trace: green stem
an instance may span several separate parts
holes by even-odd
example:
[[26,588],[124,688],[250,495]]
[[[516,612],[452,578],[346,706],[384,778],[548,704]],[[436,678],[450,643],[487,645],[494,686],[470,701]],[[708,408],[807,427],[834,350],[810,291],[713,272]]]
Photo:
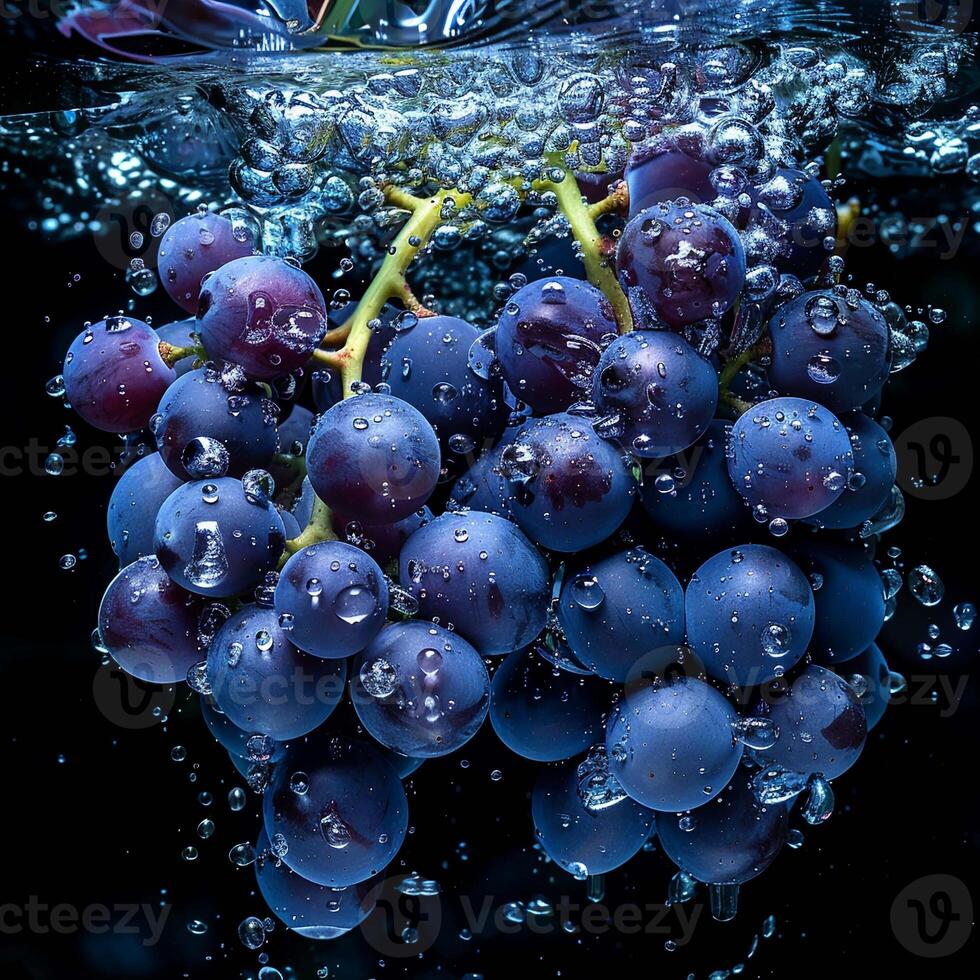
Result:
[[632,312],[614,271],[605,253],[605,240],[596,228],[593,209],[585,202],[573,174],[564,169],[564,177],[561,181],[544,180],[534,182],[535,190],[553,192],[574,236],[580,247],[587,277],[594,286],[602,291],[612,306],[620,334],[633,330]]
[[404,275],[414,259],[427,244],[431,235],[442,220],[442,209],[447,198],[452,198],[459,210],[471,201],[471,195],[457,191],[441,191],[427,199],[416,198],[394,187],[385,191],[389,201],[411,212],[350,320],[350,328],[344,347],[338,351],[317,351],[314,356],[318,360],[340,371],[344,398],[353,395],[352,385],[361,380],[364,360],[372,334],[370,322],[379,317],[388,299],[397,298],[410,310],[415,302]]
[[314,502],[310,520],[307,526],[299,536],[286,542],[285,550],[280,562],[280,568],[284,565],[289,556],[308,546],[324,541],[337,540],[337,536],[333,529],[332,522],[332,513],[330,509],[317,495]]
[[168,366],[172,368],[177,362],[187,357],[192,356],[199,358],[204,358],[206,354],[203,347],[195,345],[183,347],[175,346],[161,340],[159,343],[159,350],[161,357]]

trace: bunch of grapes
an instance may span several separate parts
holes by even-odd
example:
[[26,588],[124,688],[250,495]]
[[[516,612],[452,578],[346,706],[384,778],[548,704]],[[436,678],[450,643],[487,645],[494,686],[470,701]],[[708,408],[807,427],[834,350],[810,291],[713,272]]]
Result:
[[456,752],[487,722],[510,751],[541,764],[529,814],[538,842],[556,864],[578,878],[603,875],[624,864],[656,835],[684,881],[708,884],[716,916],[732,916],[738,888],[775,860],[794,814],[818,824],[832,809],[831,781],[853,766],[888,697],[888,671],[875,640],[886,615],[882,584],[873,560],[878,515],[893,505],[896,459],[886,428],[875,419],[892,352],[887,311],[841,281],[841,264],[830,255],[837,217],[824,185],[808,172],[784,170],[760,177],[676,150],[636,159],[619,188],[618,245],[603,257],[614,286],[564,277],[515,280],[490,331],[414,305],[373,318],[356,372],[316,368],[316,359],[358,305],[340,311],[295,262],[255,253],[255,243],[225,216],[200,213],[175,222],[160,245],[162,285],[194,317],[159,330],[122,314],[86,326],[64,359],[65,394],[83,420],[108,432],[150,431],[156,447],[124,472],[109,501],[109,535],[121,566],[98,612],[100,641],[123,669],[147,682],[191,685],[208,726],[265,801],[256,868],[259,888],[281,921],[309,938],[331,938],[355,927],[370,911],[379,878],[398,853],[410,821],[403,780],[426,760]]

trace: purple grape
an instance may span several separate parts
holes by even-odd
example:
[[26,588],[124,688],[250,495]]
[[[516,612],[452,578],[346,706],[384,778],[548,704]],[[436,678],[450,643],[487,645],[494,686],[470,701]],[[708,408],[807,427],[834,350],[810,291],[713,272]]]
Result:
[[366,393],[349,398],[335,405],[321,416],[307,448],[308,472],[314,491],[330,508],[345,514],[354,514],[366,524],[383,524],[400,520],[423,507],[435,488],[440,472],[440,456],[438,440],[428,421],[412,406],[388,395]]
[[531,807],[536,836],[549,857],[566,871],[581,879],[589,875],[600,875],[620,867],[638,853],[655,831],[656,817],[654,812],[629,798],[616,798],[615,781],[594,774],[591,757],[584,762],[571,761],[541,769],[532,793]]
[[346,662],[342,660],[329,661],[308,655],[291,643],[289,632],[281,628],[275,609],[250,604],[235,612],[222,627],[210,646],[207,658],[207,675],[214,700],[230,721],[245,732],[263,734],[281,742],[296,738],[315,730],[332,714],[343,694],[346,678]]
[[734,424],[727,449],[729,474],[736,489],[759,518],[801,519],[819,514],[837,500],[844,491],[853,468],[853,458],[849,436],[840,421],[825,407],[802,399],[783,397],[763,402],[747,410]]
[[460,636],[438,626],[416,620],[388,626],[354,662],[351,691],[356,713],[367,731],[384,746],[403,755],[425,758],[442,756],[453,752],[474,736],[486,717],[489,705],[490,681],[480,654]]
[[168,496],[181,485],[182,481],[169,470],[158,453],[151,453],[135,462],[125,470],[113,488],[108,507],[107,518],[108,534],[113,549],[122,568],[139,558],[154,554],[154,532],[157,513]]
[[603,353],[594,376],[592,398],[600,414],[615,418],[608,431],[639,457],[658,458],[679,452],[692,445],[706,430],[713,418],[718,398],[718,379],[714,368],[679,335],[666,331],[635,330],[614,340]]
[[190,591],[204,595],[231,597],[257,586],[266,574],[275,568],[285,545],[284,525],[275,508],[268,500],[244,486],[242,481],[226,477],[184,484],[170,495],[160,509],[155,525],[155,549],[161,564],[174,581]]
[[495,514],[510,519],[512,515],[510,505],[512,491],[509,483],[501,474],[501,454],[508,443],[501,443],[483,453],[457,481],[452,490],[451,499],[459,506],[482,512]]
[[710,676],[732,685],[745,686],[765,683],[795,665],[806,652],[814,629],[815,611],[813,592],[805,574],[790,560],[770,546],[749,544],[721,552],[706,561],[691,578],[685,597],[688,642]]
[[257,243],[246,228],[237,226],[228,218],[219,214],[198,212],[185,217],[171,224],[161,239],[158,254],[158,266],[161,283],[172,300],[189,313],[197,311],[199,295],[204,278],[229,262],[253,254]]
[[65,393],[73,408],[89,425],[110,433],[127,433],[146,427],[167,387],[175,380],[176,374],[162,359],[159,348],[160,338],[145,322],[118,315],[90,325],[73,341],[65,357],[64,368]]
[[502,451],[501,472],[512,488],[511,510],[516,521],[530,538],[546,548],[562,552],[580,551],[605,540],[618,529],[631,509],[636,490],[636,481],[631,468],[631,460],[611,444],[597,436],[589,418],[564,413],[530,421]]
[[629,212],[631,217],[652,206],[683,198],[694,203],[710,203],[718,196],[710,179],[712,167],[709,163],[692,154],[679,149],[672,149],[652,154],[634,153],[626,170],[625,177],[629,192]]
[[748,522],[748,508],[734,488],[728,473],[726,446],[728,439],[728,425],[721,420],[711,422],[699,441],[683,454],[666,461],[661,470],[645,473],[642,490],[642,502],[655,526],[682,541],[715,541],[719,543],[743,537],[742,532]]
[[604,716],[609,704],[609,697],[604,685],[597,679],[558,668],[533,649],[511,653],[501,662],[494,673],[491,686],[490,719],[497,736],[509,749],[522,757],[536,761],[551,762],[569,758],[584,751],[602,739],[604,731]]
[[860,545],[808,536],[792,542],[789,552],[793,560],[809,579],[814,589],[815,625],[809,649],[815,661],[829,666],[847,661],[857,656],[871,645],[884,624],[885,605],[882,579],[871,560]]
[[334,888],[310,882],[295,872],[272,850],[267,834],[263,830],[256,844],[255,874],[259,890],[271,910],[289,929],[310,940],[328,940],[337,938],[360,925],[374,909],[382,884],[380,879],[374,877],[344,888]]
[[499,383],[479,377],[468,365],[469,350],[481,331],[465,321],[451,316],[434,316],[420,319],[413,327],[396,331],[380,357],[380,380],[388,385],[392,396],[400,398],[418,410],[430,423],[444,445],[462,454],[471,451],[476,441],[495,437],[503,427],[508,411]]
[[291,642],[308,653],[327,659],[345,658],[364,649],[384,626],[388,608],[388,588],[382,572],[373,558],[354,546],[340,541],[325,541],[306,547],[292,555],[283,567],[275,591],[275,608]]
[[637,214],[625,227],[619,242],[617,259],[620,279],[635,314],[644,325],[653,325],[659,321],[678,328],[709,318],[720,317],[732,307],[739,296],[745,279],[745,253],[737,232],[721,214],[704,205],[690,204],[682,198],[670,203],[658,204]]
[[251,383],[229,382],[213,364],[182,375],[168,388],[151,423],[161,457],[172,472],[184,481],[229,475],[241,476],[250,470],[268,465],[278,446],[275,404],[268,399],[262,389]]
[[204,348],[212,359],[240,364],[248,375],[259,380],[269,380],[291,373],[303,367],[322,339],[327,327],[327,311],[320,289],[305,272],[282,259],[270,256],[250,256],[229,262],[208,278],[201,291],[198,313],[198,327]]
[[[160,340],[174,347],[181,348],[194,346],[198,343],[195,336],[197,329],[197,320],[193,316],[188,318],[171,322],[155,328]],[[193,370],[196,359],[195,355],[187,355],[176,362],[173,367],[178,378]]]
[[333,527],[340,538],[369,552],[372,558],[382,567],[387,567],[392,563],[396,563],[404,545],[411,535],[433,519],[432,511],[425,507],[392,524],[364,525],[358,520],[348,518],[335,512],[332,521]]
[[295,405],[285,420],[281,421],[278,426],[279,444],[282,452],[290,454],[297,446],[300,450],[294,455],[303,455],[315,424],[315,417],[310,410],[300,405]]
[[672,682],[628,687],[625,697],[607,723],[606,745],[610,760],[610,770],[630,797],[645,806],[658,811],[677,812],[704,806],[724,789],[737,769],[742,756],[743,744],[734,737],[737,714],[724,696],[706,683],[693,677],[682,677]]
[[601,292],[586,282],[564,277],[552,277],[529,283],[514,293],[507,302],[498,322],[495,337],[496,354],[503,376],[513,393],[533,407],[541,415],[564,411],[573,403],[587,398],[593,372],[599,360],[603,338],[618,331],[613,310]]
[[886,431],[877,422],[859,411],[842,416],[841,420],[849,435],[854,460],[852,475],[844,492],[828,507],[807,521],[820,527],[838,529],[858,527],[879,511],[890,495],[897,474],[897,460],[894,447]]
[[[231,755],[252,765],[257,761],[255,748],[250,748],[249,743],[255,732],[245,731],[232,722],[217,704],[212,695],[201,695],[199,703],[202,717],[208,729],[214,737]],[[279,761],[284,757],[286,749],[284,743],[275,742],[269,761],[274,763]],[[258,750],[265,752],[270,746],[263,740]]]
[[807,775],[817,773],[829,781],[846,772],[857,760],[865,744],[867,729],[865,711],[853,689],[840,677],[824,667],[812,663],[791,682],[777,680],[764,690],[762,698],[752,711],[755,716],[767,719],[780,733],[770,748],[753,752],[760,764],[777,766],[789,772]]
[[665,853],[676,865],[699,881],[714,884],[741,884],[759,875],[775,860],[786,838],[789,811],[783,803],[763,805],[756,800],[748,773],[739,772],[711,805],[702,807],[686,818],[661,818],[658,822],[658,835]]
[[853,290],[842,292],[821,290],[801,295],[778,310],[769,321],[769,333],[772,343],[772,357],[768,372],[771,385],[782,393],[816,401],[838,414],[859,408],[877,396],[888,377],[891,357],[889,327],[882,313]]
[[843,671],[852,687],[857,683],[856,692],[860,690],[859,699],[865,711],[867,728],[869,732],[879,723],[887,708],[892,694],[891,687],[892,681],[890,669],[878,645],[872,644],[869,648],[856,658],[848,662],[847,666]]
[[209,608],[204,599],[189,593],[171,581],[154,556],[140,558],[120,571],[106,590],[99,609],[99,635],[113,658],[126,672],[139,679],[157,684],[171,684],[185,680],[189,668],[204,659],[208,643],[205,612]]
[[779,168],[768,182],[759,187],[748,184],[747,189],[753,199],[747,218],[746,229],[749,236],[756,234],[776,246],[770,260],[782,271],[791,273],[803,279],[813,276],[830,253],[824,244],[827,239],[835,240],[837,230],[837,215],[836,208],[819,180],[802,171],[790,168]]
[[501,517],[476,511],[442,514],[412,535],[405,544],[399,559],[400,582],[418,598],[420,615],[451,627],[471,642],[483,656],[506,654],[522,648],[534,640],[545,626],[551,594],[549,567],[542,556],[516,525]]
[[338,888],[363,882],[382,871],[396,855],[404,839],[408,824],[408,806],[405,792],[395,770],[380,751],[363,742],[335,736],[325,743],[317,739],[289,750],[285,759],[275,768],[273,779],[263,798],[264,828],[274,847],[280,848],[285,865],[312,883]]
[[671,570],[661,561],[640,548],[632,548],[584,565],[566,573],[559,600],[558,617],[566,642],[577,660],[601,677],[620,682],[626,681],[632,669],[645,655],[661,648],[681,644],[684,638],[684,590]]

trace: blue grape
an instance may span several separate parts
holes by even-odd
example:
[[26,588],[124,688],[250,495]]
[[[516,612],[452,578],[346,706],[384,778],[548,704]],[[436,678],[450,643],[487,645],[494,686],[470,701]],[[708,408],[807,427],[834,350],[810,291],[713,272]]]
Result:
[[399,561],[400,581],[418,598],[421,616],[449,625],[469,641],[485,656],[511,653],[526,646],[541,632],[546,622],[551,592],[548,564],[519,528],[502,517],[475,511],[461,513],[444,513],[414,533],[403,547]]
[[313,731],[331,715],[343,694],[346,677],[346,661],[326,660],[306,654],[290,642],[288,631],[281,629],[276,611],[268,607],[249,605],[233,614],[214,638],[207,656],[207,675],[214,700],[230,721],[245,732],[265,734],[278,741],[288,741]]
[[619,417],[612,425],[612,433],[629,450],[640,457],[657,458],[676,453],[690,446],[704,433],[714,416],[718,398],[718,380],[714,368],[679,335],[666,331],[635,330],[614,340],[603,353],[594,376],[592,396],[599,414]]
[[769,321],[769,333],[772,343],[772,356],[768,374],[773,387],[783,393],[805,399],[813,399],[838,414],[859,408],[877,396],[888,377],[890,366],[890,339],[888,323],[882,313],[854,291],[839,294],[835,291],[821,290],[801,295],[778,310]]
[[374,908],[383,883],[376,877],[342,888],[329,887],[308,881],[291,869],[271,848],[268,836],[263,830],[256,844],[255,874],[259,890],[272,912],[290,929],[307,939],[316,940],[336,939],[360,925]]
[[379,565],[386,567],[391,563],[397,561],[405,543],[415,531],[429,523],[434,517],[429,507],[424,507],[401,520],[388,524],[363,524],[358,520],[348,518],[334,511],[332,521],[333,527],[340,537],[368,551]]
[[258,255],[236,259],[224,265],[206,280],[201,290],[198,311],[198,329],[204,347],[210,358],[239,364],[251,378],[269,380],[294,372],[303,367],[327,330],[327,312],[322,293],[308,274],[283,259],[271,256]]
[[425,504],[435,488],[440,472],[440,456],[438,440],[428,421],[415,409],[405,402],[387,395],[367,393],[349,398],[335,405],[321,416],[307,449],[308,472],[314,492],[331,508],[345,514],[355,515],[366,524],[391,523],[407,517]]
[[867,725],[865,711],[853,689],[841,678],[826,668],[812,663],[791,681],[775,681],[763,691],[763,695],[753,710],[753,716],[767,718],[780,734],[769,749],[755,751],[754,755],[761,764],[778,766],[788,772],[821,775],[830,781],[845,772],[857,761],[866,741]]
[[481,333],[477,328],[459,318],[439,315],[420,319],[412,328],[396,331],[380,358],[380,380],[389,386],[391,394],[416,408],[430,423],[444,445],[452,449],[459,443],[463,454],[471,450],[476,440],[494,437],[503,427],[507,414],[507,408],[499,383],[479,377],[468,365],[469,349]]
[[859,682],[863,690],[859,698],[865,711],[867,728],[869,732],[874,729],[884,715],[891,697],[891,672],[881,650],[878,645],[872,643],[869,648],[857,657],[850,661],[842,671],[854,687],[852,678],[859,677]]
[[770,546],[746,544],[721,552],[706,561],[694,574],[687,588],[685,598],[688,642],[709,675],[729,684],[743,686],[762,684],[780,675],[799,661],[807,650],[814,628],[816,604],[808,578],[791,560]]
[[496,356],[503,376],[513,393],[543,415],[563,411],[573,403],[587,398],[593,372],[599,360],[603,339],[618,330],[612,308],[601,292],[586,282],[565,277],[552,277],[528,283],[511,296],[499,318],[495,335]]
[[819,514],[837,500],[844,491],[854,465],[850,440],[844,427],[830,411],[817,404],[797,398],[782,397],[763,402],[748,410],[734,423],[727,451],[729,474],[736,489],[760,518],[800,519]]
[[822,527],[836,529],[857,527],[877,513],[889,497],[896,478],[897,460],[894,447],[886,431],[877,422],[859,411],[842,416],[841,421],[849,435],[854,460],[852,476],[845,491],[828,507],[808,521]]
[[608,721],[606,739],[611,771],[634,800],[654,810],[676,812],[702,807],[723,790],[739,766],[744,745],[735,738],[736,713],[724,696],[706,683],[694,677],[681,677],[672,682],[628,687],[625,697]]
[[560,669],[531,649],[512,653],[501,662],[494,673],[491,686],[490,719],[497,736],[512,751],[525,758],[545,762],[559,761],[580,753],[602,739],[604,715],[610,699],[598,679]]
[[275,608],[291,642],[308,653],[327,659],[345,658],[364,649],[384,626],[388,607],[388,588],[382,572],[373,558],[354,546],[340,541],[325,541],[305,547],[291,556],[282,569],[275,591]]
[[352,695],[358,716],[369,733],[387,748],[411,757],[431,758],[451,753],[467,742],[481,726],[488,712],[490,683],[486,668],[479,654],[465,639],[438,626],[416,620],[388,626],[353,663]]
[[172,493],[160,508],[155,525],[155,550],[161,564],[175,582],[192,592],[223,597],[234,596],[258,585],[266,573],[275,568],[285,545],[285,527],[274,506],[267,500],[248,491],[241,480],[225,477],[184,484]]
[[635,215],[625,227],[619,241],[617,260],[620,279],[634,313],[643,325],[655,325],[659,320],[674,329],[706,319],[719,317],[731,309],[741,292],[745,278],[745,253],[737,232],[727,219],[711,208],[681,199],[655,205]]
[[210,365],[190,372],[175,381],[165,393],[151,424],[161,456],[173,473],[185,481],[226,475],[241,476],[248,471],[268,464],[279,445],[275,406],[257,385],[230,385],[214,366]]
[[146,426],[165,391],[176,378],[175,372],[163,360],[159,350],[160,339],[154,330],[145,323],[120,314],[87,326],[71,344],[65,358],[63,373],[66,397],[81,418],[93,427],[112,433],[128,433]]
[[299,452],[294,455],[302,455],[310,438],[315,421],[313,413],[308,409],[300,405],[295,405],[285,420],[281,421],[278,426],[279,446],[284,453],[291,453],[294,448],[299,448]]
[[457,481],[452,490],[451,499],[461,506],[477,511],[496,514],[511,519],[510,500],[512,492],[509,482],[501,475],[501,454],[508,443],[503,443],[484,452]]
[[[227,750],[230,755],[246,761],[249,766],[255,763],[248,746],[249,741],[256,732],[245,731],[237,726],[218,706],[212,695],[201,695],[200,700],[201,715],[207,727],[218,743]],[[285,743],[275,742],[269,761],[274,763],[280,761],[284,756],[286,749]]]
[[113,549],[122,567],[141,557],[154,554],[154,531],[157,514],[165,499],[181,485],[181,480],[166,467],[159,453],[152,453],[138,460],[126,469],[113,488],[108,506],[107,519],[108,534]]
[[512,488],[511,510],[516,521],[530,538],[546,548],[562,552],[580,551],[605,540],[618,529],[631,509],[637,487],[630,460],[611,444],[598,436],[588,418],[563,413],[529,421],[503,450],[501,457],[501,472]]
[[566,640],[575,658],[601,677],[622,682],[645,655],[661,648],[679,645],[684,639],[684,590],[671,570],[661,561],[640,548],[632,548],[576,568],[574,573],[567,573],[560,594],[558,617]]
[[[653,473],[645,473],[642,490],[642,503],[656,527],[683,541],[692,540],[696,542],[734,540],[749,522],[747,507],[733,486],[729,476],[726,449],[729,428],[725,422],[717,420],[711,422],[704,434],[688,451],[665,462],[659,474],[667,479],[660,479]],[[674,476],[679,470],[684,476]]]
[[655,832],[656,814],[630,798],[604,792],[610,782],[607,776],[603,787],[601,774],[593,783],[594,766],[587,760],[583,763],[571,761],[541,769],[532,793],[531,807],[536,836],[549,857],[561,867],[578,878],[606,873],[619,867],[636,855]]
[[805,278],[813,276],[830,253],[825,246],[825,240],[836,238],[837,224],[836,208],[819,180],[802,171],[790,168],[779,168],[768,182],[760,187],[749,184],[748,191],[753,199],[746,221],[748,235],[758,233],[777,245],[773,262],[780,270]]
[[398,853],[408,827],[408,802],[398,775],[380,751],[363,742],[335,736],[324,745],[319,741],[292,748],[276,768],[263,802],[264,826],[271,842],[284,844],[283,861],[309,882],[334,887],[345,887],[362,882],[382,871]]
[[625,177],[629,192],[629,212],[631,218],[651,206],[683,198],[695,203],[709,203],[718,197],[710,179],[712,166],[698,155],[679,149],[669,149],[661,152],[645,153],[634,153],[626,170]]
[[158,266],[161,283],[172,300],[190,314],[197,310],[200,290],[204,278],[230,261],[251,255],[258,244],[245,225],[238,226],[227,217],[219,214],[198,212],[184,217],[170,225],[161,239],[158,254]]
[[814,590],[815,624],[809,649],[815,661],[828,666],[850,660],[869,647],[883,626],[885,613],[883,584],[877,569],[859,545],[813,537],[806,537],[793,542],[789,552],[795,563],[808,577]]
[[189,668],[204,658],[208,646],[207,607],[205,600],[189,593],[171,580],[154,556],[145,556],[123,568],[110,583],[102,599],[99,611],[99,635],[113,658],[126,672],[139,679],[157,684],[170,684],[185,680]]
[[585,271],[581,258],[575,253],[574,240],[569,234],[562,237],[551,235],[541,241],[525,245],[519,254],[519,261],[510,271],[510,276],[523,276],[527,282],[567,275],[576,278],[585,278]]
[[786,838],[789,811],[783,803],[761,805],[755,797],[749,776],[740,771],[711,805],[702,807],[685,819],[661,818],[658,823],[658,834],[664,852],[677,866],[701,882],[716,884],[741,884],[759,875],[775,860]]
[[[174,347],[180,348],[194,346],[198,343],[195,338],[197,327],[196,317],[190,317],[185,319],[174,321],[155,328],[160,340]],[[176,362],[173,368],[177,377],[181,377],[193,369],[197,358],[193,355],[187,355]]]

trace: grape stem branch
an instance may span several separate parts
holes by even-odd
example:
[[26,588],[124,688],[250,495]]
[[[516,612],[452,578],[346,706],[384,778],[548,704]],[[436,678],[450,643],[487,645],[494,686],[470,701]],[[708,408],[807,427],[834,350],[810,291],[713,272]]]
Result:
[[732,382],[741,369],[764,352],[760,346],[756,345],[748,348],[736,356],[727,360],[719,375],[719,401],[730,406],[740,413],[743,413],[752,407],[750,403],[731,394],[729,390]]
[[317,543],[330,540],[337,540],[337,536],[333,530],[331,509],[316,495],[309,523],[299,536],[287,541],[279,564],[280,570],[290,556],[304,548]]
[[355,393],[356,385],[361,379],[364,360],[372,334],[371,322],[379,317],[386,302],[396,298],[408,309],[421,316],[431,315],[414,296],[405,278],[407,270],[415,258],[426,246],[434,230],[444,220],[443,213],[451,201],[453,210],[458,210],[471,202],[471,195],[457,191],[443,190],[428,198],[419,198],[389,184],[384,191],[387,202],[409,212],[409,216],[396,238],[350,319],[341,327],[327,335],[326,340],[343,338],[344,346],[338,350],[318,350],[314,352],[314,359],[340,373],[343,393],[345,398]]
[[558,181],[548,180],[535,181],[533,186],[536,191],[549,191],[553,193],[574,237],[580,246],[582,259],[588,280],[604,294],[612,307],[621,334],[633,330],[632,313],[625,295],[619,283],[612,264],[610,254],[611,249],[607,239],[596,229],[595,218],[621,206],[624,192],[618,189],[603,201],[591,206],[586,203],[573,174],[565,169],[563,179]]

